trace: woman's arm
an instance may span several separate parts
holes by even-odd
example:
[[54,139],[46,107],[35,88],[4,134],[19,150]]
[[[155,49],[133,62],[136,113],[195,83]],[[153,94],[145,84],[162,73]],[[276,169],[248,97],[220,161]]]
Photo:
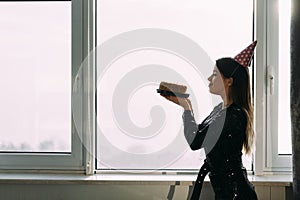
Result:
[[207,131],[207,126],[206,128],[201,124],[198,126],[195,121],[192,109],[192,105],[191,101],[187,98],[183,98],[171,96],[168,96],[160,95],[166,98],[168,100],[180,106],[184,109],[183,117],[184,127],[184,134],[186,139],[192,150],[197,150],[201,148]]
[[198,125],[197,124],[195,121],[192,111],[186,110],[185,110],[183,114],[184,131],[184,135],[189,145],[192,150],[197,150],[201,148],[207,132],[208,128],[208,126],[205,126],[203,123]]

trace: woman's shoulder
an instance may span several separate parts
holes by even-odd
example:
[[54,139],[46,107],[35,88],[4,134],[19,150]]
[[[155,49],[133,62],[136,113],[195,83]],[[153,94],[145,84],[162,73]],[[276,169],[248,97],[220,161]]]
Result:
[[238,112],[243,112],[243,111],[242,107],[236,104],[237,103],[232,103],[228,108],[228,109]]
[[227,109],[227,113],[235,118],[240,119],[246,119],[246,114],[243,108],[236,104],[237,103],[232,103]]
[[242,108],[238,105],[236,103],[232,103],[231,105],[224,109],[222,107],[223,103],[220,103],[214,107],[213,110],[214,111],[222,111],[220,110],[227,112],[227,111],[232,112],[236,112],[242,114],[244,114],[244,112],[243,108]]
[[246,114],[243,108],[235,103],[232,103],[231,105],[224,109],[222,107],[223,103],[219,103],[218,105],[214,107],[213,112],[212,110],[211,115],[217,114],[221,116],[223,115],[227,117],[230,116],[232,116],[236,118],[245,118],[246,116]]
[[223,109],[222,108],[223,103],[220,103],[214,107],[212,111],[213,112],[219,111]]

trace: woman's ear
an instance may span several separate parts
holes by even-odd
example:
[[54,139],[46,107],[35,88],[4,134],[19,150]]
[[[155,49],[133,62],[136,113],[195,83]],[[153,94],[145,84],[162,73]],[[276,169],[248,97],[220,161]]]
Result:
[[231,77],[227,79],[227,83],[229,87],[233,85],[233,78]]

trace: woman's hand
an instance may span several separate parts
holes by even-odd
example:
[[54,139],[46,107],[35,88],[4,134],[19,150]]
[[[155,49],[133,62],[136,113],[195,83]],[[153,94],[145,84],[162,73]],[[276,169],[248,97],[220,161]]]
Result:
[[168,100],[184,108],[184,110],[192,110],[192,105],[191,101],[187,98],[178,97],[172,96],[166,96],[161,94],[161,96],[162,96]]

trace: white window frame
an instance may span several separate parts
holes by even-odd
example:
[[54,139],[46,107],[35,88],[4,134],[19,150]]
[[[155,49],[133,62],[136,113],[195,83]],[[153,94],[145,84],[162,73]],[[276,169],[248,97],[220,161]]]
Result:
[[[156,171],[158,174],[171,173],[177,174],[182,173],[197,173],[198,171],[198,169],[185,170],[177,169],[176,170],[170,169],[172,170],[166,169],[161,169]],[[95,173],[101,174],[102,173],[119,173],[121,172],[118,170],[115,171],[108,168],[106,169],[100,169],[96,167],[95,169]],[[130,173],[131,172],[135,172],[141,173],[145,172],[145,173],[149,172],[153,173],[153,169],[135,169],[131,170],[123,169],[121,171],[125,171]],[[252,167],[251,172],[249,169],[249,173],[251,173],[251,175],[254,171],[253,163],[252,162]],[[255,7],[256,3],[255,4],[253,8],[254,13],[255,13],[257,8]],[[254,32],[256,28],[254,24],[253,30]],[[253,23],[255,23],[255,20],[253,20]],[[97,160],[94,161],[97,163]],[[92,145],[95,145],[95,141],[94,144]],[[96,151],[95,156],[97,153]],[[255,0],[252,1],[255,2]],[[255,158],[251,159],[254,160],[254,159]],[[96,157],[95,160],[97,157],[96,155]]]
[[278,111],[277,107],[278,103],[278,81],[276,80],[278,72],[278,59],[279,35],[278,28],[279,24],[278,11],[278,0],[257,0],[256,3],[256,37],[258,41],[258,45],[256,51],[256,63],[255,80],[256,84],[255,89],[255,114],[256,136],[255,170],[256,174],[260,175],[268,173],[291,172],[291,168],[292,164],[291,159],[291,155],[278,155],[278,128],[271,125],[278,124]]
[[90,17],[95,12],[91,12],[93,0],[81,1],[83,0],[72,0],[71,4],[72,10],[72,96],[73,98],[74,92],[73,88],[76,83],[77,98],[76,101],[72,98],[72,111],[77,110],[80,116],[76,117],[79,118],[75,126],[74,116],[72,115],[71,153],[11,153],[9,152],[0,154],[0,171],[15,170],[52,170],[85,171],[90,174],[91,168],[94,159],[90,159],[94,152],[92,144],[94,132],[94,124],[95,114],[94,110],[95,104],[95,97],[94,93],[95,89],[94,68],[94,62],[91,60],[85,68],[78,74],[84,59],[94,47],[93,26],[92,26],[94,18]]

